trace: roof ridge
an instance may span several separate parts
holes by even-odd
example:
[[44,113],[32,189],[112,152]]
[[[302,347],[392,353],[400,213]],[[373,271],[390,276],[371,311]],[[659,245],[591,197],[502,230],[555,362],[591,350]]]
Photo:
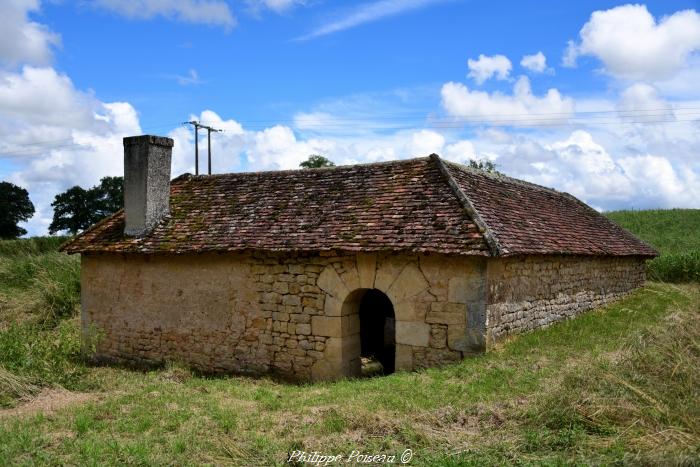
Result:
[[453,177],[444,161],[437,154],[433,153],[429,157],[437,166],[439,171],[445,180],[460,204],[467,213],[473,220],[481,232],[489,247],[493,256],[498,256],[502,253],[502,249],[499,243],[486,223],[481,217],[473,204],[469,198],[459,186]]
[[254,171],[230,172],[207,175],[207,174],[194,175],[187,172],[175,177],[171,182],[182,180],[204,180],[214,178],[223,178],[231,176],[249,176],[265,174],[294,173],[310,173],[318,171],[330,171],[360,167],[366,167],[385,166],[406,164],[424,160],[428,160],[431,156],[425,156],[421,157],[416,157],[405,159],[399,159],[387,161],[381,161],[364,163],[337,165],[328,167],[322,167],[310,169],[305,168],[293,169],[264,170]]

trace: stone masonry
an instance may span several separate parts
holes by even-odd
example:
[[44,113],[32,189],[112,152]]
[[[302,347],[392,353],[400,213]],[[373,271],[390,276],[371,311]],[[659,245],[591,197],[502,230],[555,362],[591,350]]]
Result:
[[495,259],[434,255],[368,254],[342,255],[328,254],[214,253],[195,255],[142,255],[94,254],[82,256],[83,306],[83,330],[96,344],[97,358],[141,363],[179,361],[208,372],[264,374],[269,373],[296,380],[325,379],[359,375],[360,343],[358,305],[363,292],[373,288],[385,292],[393,304],[396,322],[396,370],[410,370],[454,362],[473,352],[479,352],[506,335],[542,327],[612,301],[644,283],[644,261],[633,258],[536,257]]
[[357,375],[359,371],[359,319],[356,305],[363,291],[372,288],[384,291],[393,303],[396,320],[396,370],[410,370],[458,360],[474,348],[466,329],[472,315],[484,316],[484,283],[485,259],[472,257],[450,258],[439,255],[409,256],[390,254],[324,255],[214,254],[196,255],[122,255],[114,254],[82,255],[82,320],[84,334],[95,344],[97,358],[141,363],[171,361],[183,362],[205,371],[261,374],[272,373],[295,379],[323,379]]
[[487,275],[488,286],[487,325],[489,342],[493,342],[504,336],[543,327],[560,320],[572,318],[581,313],[618,299],[645,283],[645,261],[637,257],[585,257],[553,255],[503,258],[489,260]]

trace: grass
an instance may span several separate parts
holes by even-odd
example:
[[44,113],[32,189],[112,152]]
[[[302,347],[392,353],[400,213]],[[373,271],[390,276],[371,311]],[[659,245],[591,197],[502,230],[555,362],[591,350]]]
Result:
[[[377,378],[299,385],[281,384],[272,380],[241,377],[207,377],[175,363],[157,371],[88,365],[81,357],[77,307],[71,304],[60,313],[42,313],[35,304],[51,304],[34,290],[50,281],[76,281],[77,259],[49,251],[15,254],[21,247],[0,247],[0,276],[11,280],[1,282],[0,291],[12,298],[11,308],[0,312],[0,405],[24,411],[15,415],[0,415],[0,464],[141,465],[205,464],[226,465],[282,465],[292,450],[318,451],[330,455],[353,453],[400,455],[407,449],[413,449],[412,465],[479,465],[700,464],[700,286],[653,283],[612,306],[504,342],[496,351],[441,368]],[[38,393],[49,397],[58,386],[85,396],[81,404],[33,408]],[[57,284],[48,288],[77,296],[77,289]]]
[[657,258],[649,262],[649,269],[650,277],[656,280],[676,283],[687,282],[700,282],[700,209],[673,209],[669,210],[620,211],[605,213],[609,218],[655,247],[662,254]]
[[58,252],[57,248],[66,239],[61,237],[40,237],[27,240],[0,241],[0,313],[6,318],[0,321],[0,328],[8,323],[28,319],[35,323],[50,325],[57,323],[60,318],[73,316],[79,303],[80,279],[80,265],[78,256],[69,256]]

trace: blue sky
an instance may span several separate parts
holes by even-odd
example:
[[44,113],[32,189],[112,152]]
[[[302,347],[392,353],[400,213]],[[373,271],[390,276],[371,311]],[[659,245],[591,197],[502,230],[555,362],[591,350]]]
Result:
[[490,159],[508,174],[571,192],[599,209],[663,207],[700,207],[700,130],[700,19],[698,1],[659,1],[633,5],[618,2],[390,0],[360,2],[273,0],[120,0],[64,1],[10,0],[0,5],[0,16],[9,20],[0,35],[0,178],[26,186],[39,212],[27,225],[32,234],[43,234],[51,217],[50,203],[55,194],[75,184],[90,186],[102,176],[121,174],[121,137],[139,132],[168,135],[176,139],[173,174],[194,170],[192,132],[178,123],[194,118],[226,130],[215,138],[215,172],[295,168],[310,153],[321,153],[341,164],[423,156],[435,151],[452,160]]

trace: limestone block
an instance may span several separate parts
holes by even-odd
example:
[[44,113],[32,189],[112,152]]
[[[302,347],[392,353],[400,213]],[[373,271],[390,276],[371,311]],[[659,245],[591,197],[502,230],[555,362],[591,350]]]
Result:
[[428,283],[420,269],[415,264],[408,264],[400,273],[387,291],[387,295],[389,296],[393,303],[397,303],[414,296],[418,295],[429,287]]
[[407,321],[424,321],[426,314],[427,304],[409,300],[394,304],[394,312],[396,320]]
[[267,320],[260,318],[256,318],[258,319],[253,319],[251,325],[253,328],[260,329],[264,329],[266,328]]
[[427,323],[442,324],[466,324],[466,307],[461,313],[451,312],[434,312],[432,311],[427,314],[425,320]]
[[396,343],[428,348],[430,339],[430,325],[423,322],[400,321],[396,321],[395,334],[396,332]]
[[443,348],[446,346],[446,342],[447,330],[445,326],[436,325],[431,327],[431,332],[430,347],[435,348]]
[[406,259],[394,257],[386,257],[381,260],[377,266],[374,284],[374,288],[378,289],[382,291],[387,291],[402,271],[408,262]]
[[448,302],[463,303],[465,304],[478,299],[482,292],[482,281],[480,276],[461,276],[450,278],[448,282]]
[[300,323],[296,324],[296,334],[301,335],[307,335],[311,334],[311,325],[306,323]]
[[470,350],[470,346],[468,341],[467,330],[466,326],[462,325],[453,325],[448,325],[447,338],[448,347],[453,350],[462,351],[466,351]]
[[329,295],[325,298],[324,311],[325,316],[341,316],[343,312],[342,302],[339,300]]
[[337,298],[341,299],[348,295],[349,292],[345,284],[332,266],[327,266],[318,277],[317,284],[323,291]]
[[282,297],[282,303],[283,305],[294,306],[298,306],[301,304],[301,300],[299,296],[293,295],[286,295]]
[[359,326],[360,324],[358,315],[350,315],[348,316],[329,317],[325,316],[313,316],[311,323],[313,335],[317,336],[338,337],[348,336],[359,333]]
[[280,294],[285,294],[289,293],[288,283],[286,282],[275,282],[273,285],[273,291]]
[[357,270],[359,278],[359,286],[362,288],[374,288],[375,284],[376,268],[377,259],[376,254],[357,253]]
[[358,272],[354,266],[345,271],[340,275],[341,279],[345,285],[346,289],[349,291],[353,291],[360,288],[360,281],[359,277]]
[[395,371],[413,371],[413,350],[410,345],[406,345],[396,344],[395,367]]

